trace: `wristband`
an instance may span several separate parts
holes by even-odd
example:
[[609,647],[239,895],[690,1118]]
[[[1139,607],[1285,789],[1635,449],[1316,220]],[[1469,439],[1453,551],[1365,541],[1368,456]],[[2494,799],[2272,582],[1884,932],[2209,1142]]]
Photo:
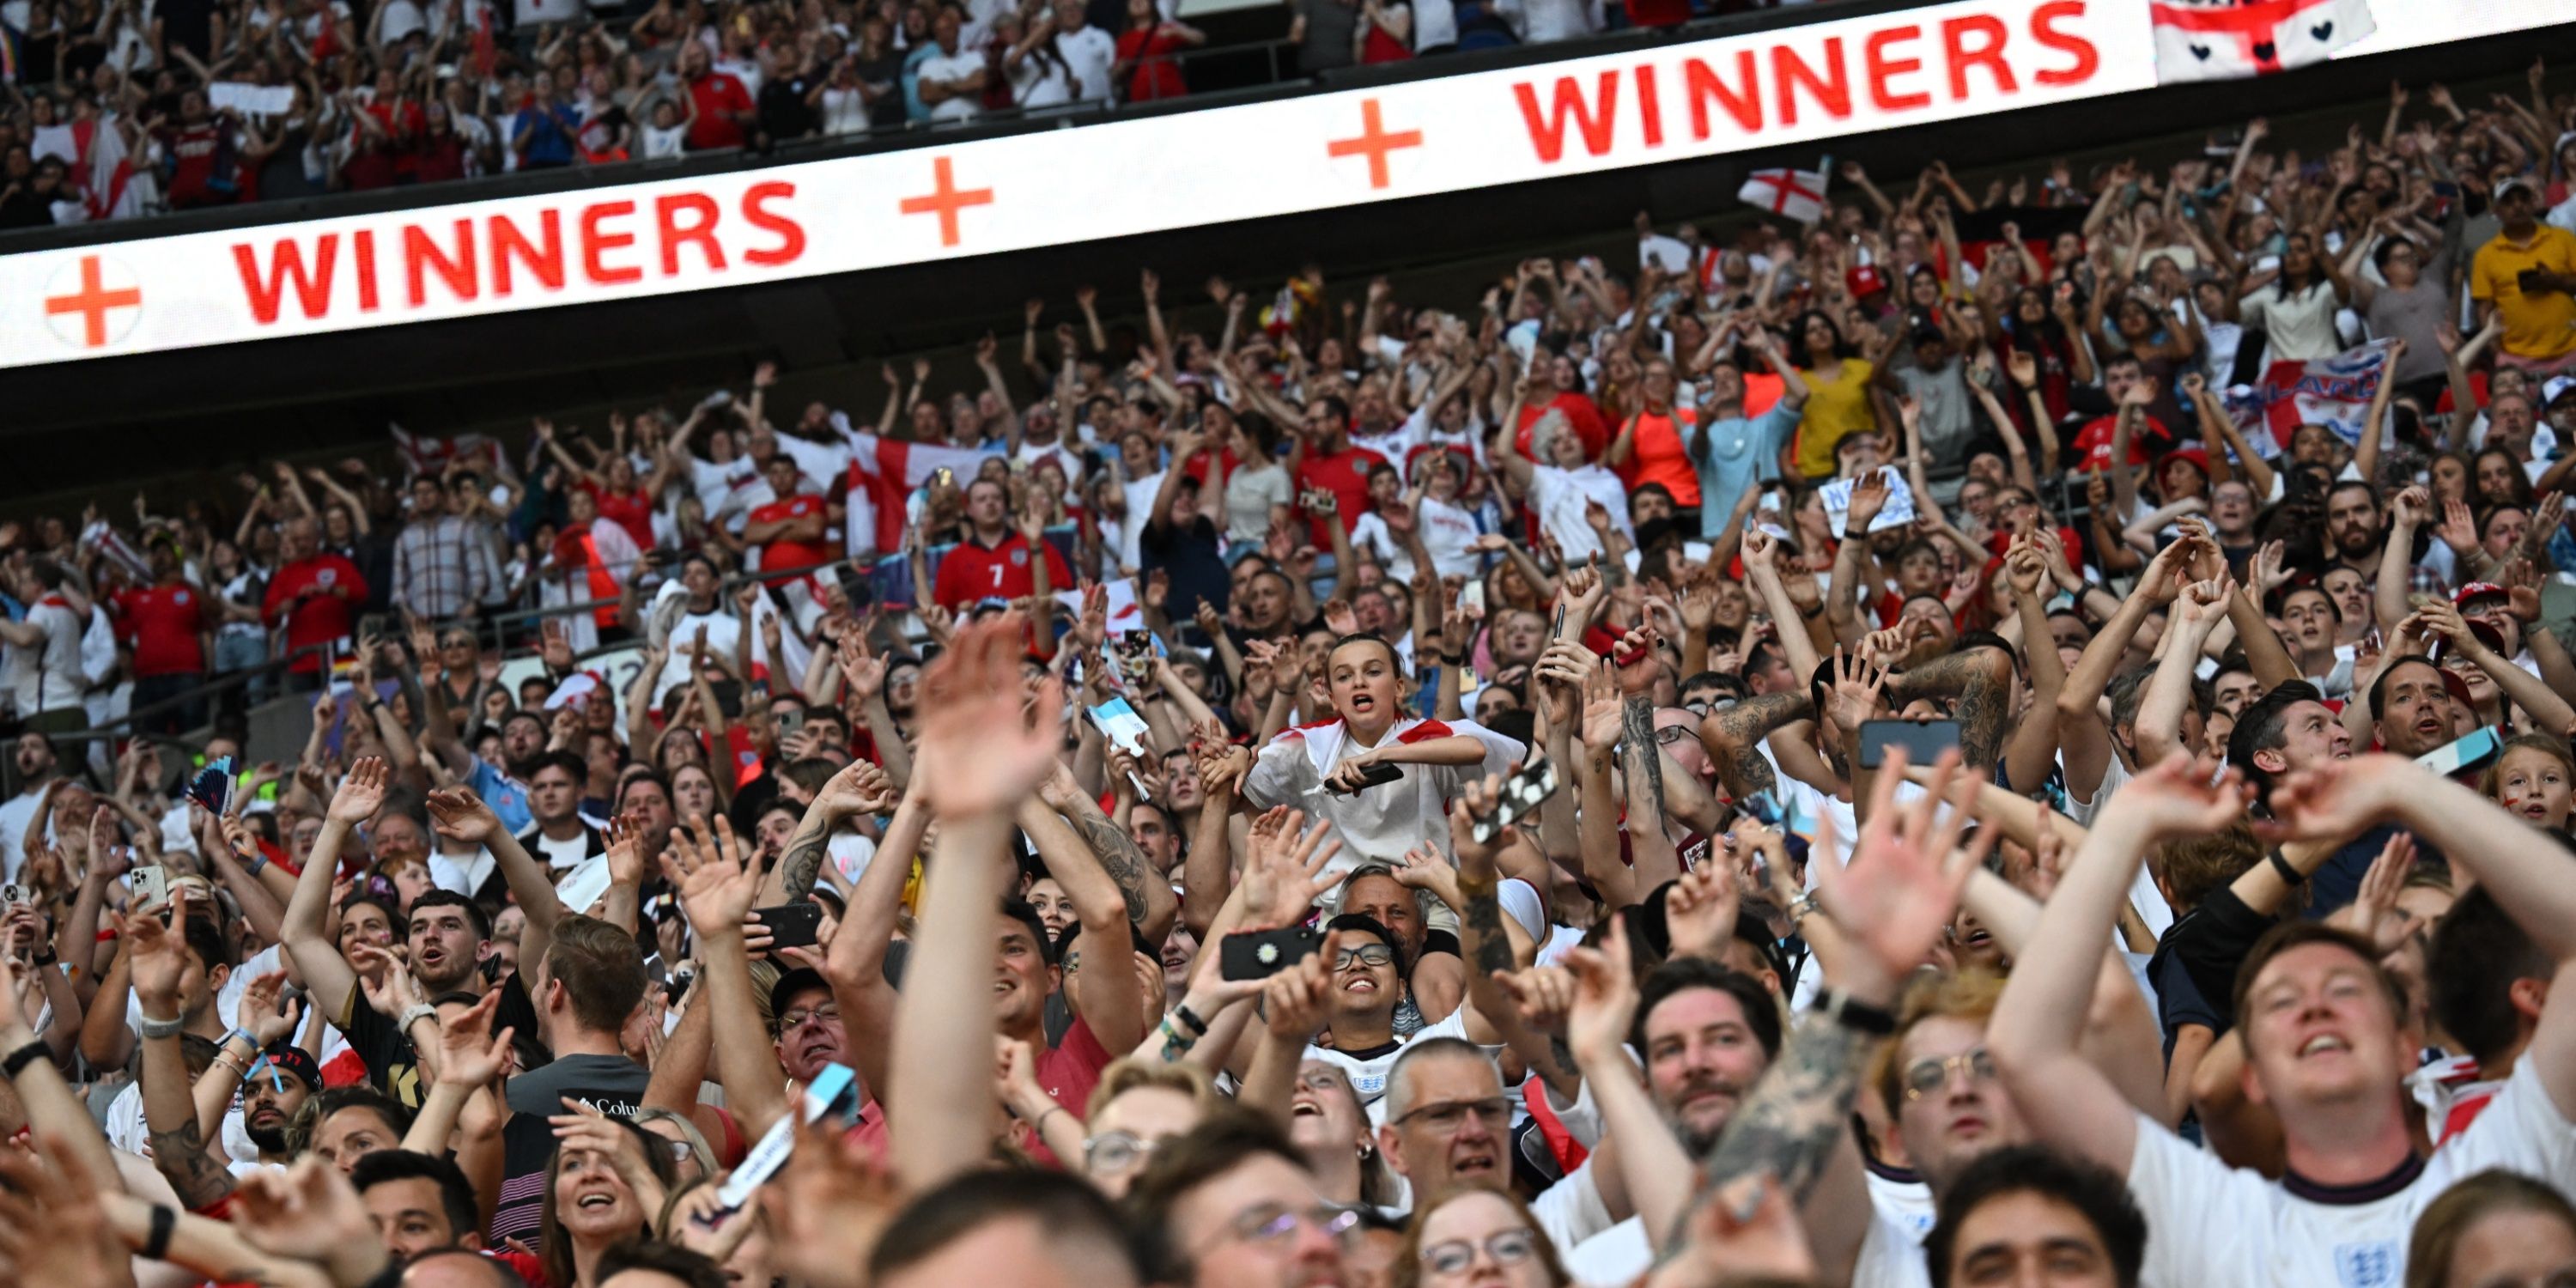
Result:
[[1839,990],[1828,987],[1819,990],[1814,999],[1813,1009],[1828,1021],[1858,1033],[1879,1037],[1891,1036],[1898,1027],[1897,1017],[1885,1010],[1856,1000]]
[[397,1031],[407,1035],[412,1024],[423,1018],[429,1018],[435,1021],[437,1017],[436,1007],[424,1002],[414,1004],[401,1013],[397,1021]]
[[241,1039],[250,1050],[257,1053],[263,1046],[246,1028],[236,1027],[218,1044],[219,1052],[223,1046],[236,1038]]
[[13,1083],[27,1067],[39,1059],[48,1057],[49,1049],[41,1038],[31,1041],[0,1059],[0,1074]]
[[2307,875],[2300,873],[2276,848],[2268,852],[2266,856],[2267,861],[2283,882],[2294,889],[2308,881]]
[[248,1068],[228,1053],[220,1053],[211,1060],[211,1064],[231,1071],[237,1081],[247,1081],[249,1074]]
[[137,1254],[145,1259],[158,1261],[166,1258],[176,1225],[176,1213],[169,1205],[155,1204],[151,1210],[149,1235]]
[[1445,653],[1440,655],[1440,661],[1444,664],[1450,666],[1463,666],[1466,660],[1463,654],[1449,654]]
[[254,847],[248,855],[236,855],[237,861],[248,875],[255,876],[269,863],[265,853]]
[[155,1019],[144,1013],[140,1016],[139,1035],[147,1040],[179,1036],[184,1027],[184,1017],[175,1017],[165,1020]]
[[31,964],[40,969],[53,969],[57,964],[60,958],[49,942],[41,954],[31,958]]
[[1174,1014],[1179,1021],[1203,1037],[1208,1033],[1208,1023],[1198,1016],[1184,1002],[1174,1007]]

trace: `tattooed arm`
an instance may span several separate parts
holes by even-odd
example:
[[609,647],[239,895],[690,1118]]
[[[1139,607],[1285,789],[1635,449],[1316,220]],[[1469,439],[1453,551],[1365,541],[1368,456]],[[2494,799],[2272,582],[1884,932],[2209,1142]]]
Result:
[[1982,775],[1993,772],[2009,723],[2011,692],[2015,679],[2012,659],[2002,649],[1987,647],[1951,653],[1905,671],[1890,682],[1888,706],[1900,711],[1907,702],[1926,697],[1955,697],[1963,762]]
[[1067,973],[1065,986],[1100,1043],[1110,1051],[1131,1051],[1148,1031],[1130,964],[1132,952],[1130,914],[1136,896],[1119,890],[1107,855],[1092,848],[1086,837],[1049,803],[1025,798],[1017,811],[1017,824],[1028,836],[1049,873],[1062,885],[1078,916],[1078,938],[1072,943],[1090,969]]
[[1179,913],[1178,897],[1173,893],[1167,873],[1157,870],[1130,835],[1107,818],[1092,798],[1081,791],[1068,772],[1060,768],[1039,790],[1039,796],[1058,811],[1116,884],[1125,902],[1126,915],[1148,942],[1160,944]]
[[141,1079],[148,1135],[154,1165],[170,1183],[183,1208],[199,1211],[232,1193],[236,1183],[224,1163],[211,1155],[195,1113],[180,1035],[143,1039]]
[[[1619,758],[1626,795],[1626,809],[1635,880],[1639,889],[1649,891],[1681,874],[1680,856],[1665,826],[1668,815],[1660,752],[1655,737],[1652,697],[1633,692],[1622,699]],[[1642,667],[1651,677],[1653,666]]]
[[1758,750],[1763,739],[1784,725],[1815,718],[1811,699],[1804,692],[1781,692],[1751,697],[1703,719],[1698,736],[1718,772],[1720,783],[1735,800],[1776,787],[1776,775]]

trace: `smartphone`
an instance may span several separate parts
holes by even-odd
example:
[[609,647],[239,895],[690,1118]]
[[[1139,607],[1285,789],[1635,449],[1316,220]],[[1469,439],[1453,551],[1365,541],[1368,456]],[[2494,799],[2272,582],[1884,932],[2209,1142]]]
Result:
[[769,951],[795,947],[811,947],[819,942],[820,922],[823,908],[809,899],[792,903],[753,910],[773,936]]
[[1337,785],[1329,785],[1324,789],[1336,795],[1352,795],[1376,786],[1395,781],[1402,777],[1402,765],[1375,762],[1364,769],[1357,787],[1347,788]]
[[1542,802],[1557,791],[1560,785],[1555,766],[1544,757],[1539,757],[1504,781],[1495,809],[1475,819],[1472,834],[1479,843],[1489,842],[1520,819],[1534,813]]
[[1943,752],[1959,747],[1960,727],[1955,720],[1908,721],[1904,720],[1871,720],[1863,723],[1860,730],[1859,766],[1873,770],[1884,764],[1886,747],[1895,746],[1903,748],[1911,765],[1931,765]]
[[1556,608],[1551,629],[1550,640],[1563,639],[1568,616],[1568,606],[1560,600]]
[[2486,727],[2419,756],[2416,763],[2442,777],[2453,777],[2482,768],[2498,757],[2502,748],[2502,739],[2494,728]]
[[1133,629],[1120,632],[1120,650],[1131,658],[1141,659],[1155,655],[1157,639],[1152,630]]
[[134,894],[135,906],[139,908],[154,908],[166,905],[168,898],[168,871],[159,865],[136,866],[128,875],[129,887]]
[[2522,269],[2516,276],[2518,289],[2526,295],[2542,291],[2542,280],[2545,275],[2543,269]]
[[801,732],[806,720],[805,712],[800,708],[780,717],[778,724],[777,735],[781,741],[795,736]]
[[1461,610],[1471,617],[1482,619],[1486,612],[1486,600],[1484,582],[1480,579],[1469,581],[1461,590],[1459,600]]
[[32,902],[26,889],[14,882],[0,884],[0,907],[14,907]]
[[1233,933],[1225,937],[1220,944],[1220,976],[1227,980],[1265,979],[1317,952],[1322,945],[1323,931],[1308,926],[1293,926],[1275,930]]
[[931,476],[931,483],[936,488],[953,488],[955,484],[955,476],[953,471],[950,467],[942,466],[935,469]]

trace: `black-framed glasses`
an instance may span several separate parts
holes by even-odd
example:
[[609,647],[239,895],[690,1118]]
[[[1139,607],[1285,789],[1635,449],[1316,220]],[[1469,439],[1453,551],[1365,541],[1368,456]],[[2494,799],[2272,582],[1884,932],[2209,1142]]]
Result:
[[1469,1116],[1477,1118],[1491,1131],[1500,1133],[1510,1125],[1511,1104],[1507,1098],[1498,1096],[1481,1100],[1439,1102],[1414,1108],[1402,1115],[1389,1120],[1390,1125],[1401,1125],[1409,1121],[1421,1120],[1436,1132],[1443,1134],[1453,1133],[1462,1127]]
[[1392,949],[1384,945],[1367,945],[1353,949],[1343,949],[1336,952],[1333,962],[1334,971],[1339,972],[1348,970],[1354,962],[1373,968],[1389,966],[1393,961]]
[[1689,725],[1675,724],[1655,729],[1654,740],[1660,746],[1669,746],[1689,740],[1695,736],[1695,732]]
[[1905,1069],[1903,1079],[1904,1093],[1907,1100],[1917,1100],[1938,1094],[1948,1085],[1955,1073],[1965,1072],[1972,1083],[1993,1083],[1998,1077],[1998,1071],[1987,1049],[1981,1046],[1952,1056],[1917,1060]]
[[1462,1274],[1472,1266],[1480,1250],[1499,1266],[1511,1266],[1526,1261],[1536,1253],[1537,1232],[1525,1226],[1494,1233],[1481,1241],[1453,1240],[1431,1245],[1421,1251],[1418,1258],[1429,1270],[1442,1275]]
[[778,1017],[778,1027],[781,1034],[793,1032],[801,1028],[809,1021],[832,1023],[839,1022],[840,1014],[836,1004],[826,1004],[811,1009],[799,1008],[781,1013]]

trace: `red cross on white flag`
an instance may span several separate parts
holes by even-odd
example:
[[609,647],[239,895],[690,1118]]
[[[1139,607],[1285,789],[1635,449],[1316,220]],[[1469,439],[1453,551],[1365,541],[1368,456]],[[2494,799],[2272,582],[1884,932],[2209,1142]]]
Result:
[[1827,183],[1824,173],[1790,169],[1752,171],[1739,192],[1739,198],[1750,204],[1804,223],[1818,222],[1825,213],[1824,197]]

